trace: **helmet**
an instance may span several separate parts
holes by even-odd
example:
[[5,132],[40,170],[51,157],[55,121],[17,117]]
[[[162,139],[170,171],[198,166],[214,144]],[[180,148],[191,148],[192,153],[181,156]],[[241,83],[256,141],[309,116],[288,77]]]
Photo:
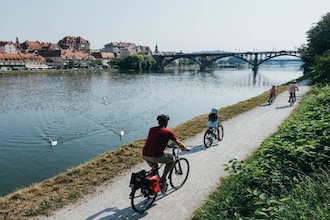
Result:
[[211,111],[211,113],[217,113],[218,111],[218,109],[216,108],[212,108]]
[[297,81],[295,80],[293,80],[293,83],[297,83]]
[[157,120],[160,121],[165,122],[170,120],[170,117],[168,115],[162,114],[157,116]]

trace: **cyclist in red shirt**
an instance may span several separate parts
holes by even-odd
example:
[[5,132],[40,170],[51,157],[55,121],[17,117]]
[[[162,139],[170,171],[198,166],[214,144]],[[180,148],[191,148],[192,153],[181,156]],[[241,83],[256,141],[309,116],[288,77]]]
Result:
[[270,95],[268,101],[270,105],[271,103],[271,99],[273,96],[275,100],[276,96],[276,92],[280,91],[274,86],[272,86],[272,88],[268,91],[270,91]]
[[169,116],[162,114],[157,117],[158,122],[159,126],[154,127],[150,128],[147,140],[143,149],[143,159],[154,169],[158,169],[158,163],[166,163],[166,165],[160,182],[166,182],[166,177],[169,172],[174,165],[175,159],[172,154],[168,153],[163,153],[167,145],[169,140],[171,140],[177,145],[184,151],[190,151],[181,141],[177,139],[176,135],[170,129],[166,128],[169,120]]

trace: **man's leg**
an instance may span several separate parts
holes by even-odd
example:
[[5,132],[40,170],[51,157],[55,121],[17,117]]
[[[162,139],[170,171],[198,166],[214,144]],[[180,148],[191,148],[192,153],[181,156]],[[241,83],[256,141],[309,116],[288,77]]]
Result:
[[164,153],[166,154],[162,157],[164,157],[164,162],[166,163],[164,171],[162,176],[161,179],[166,180],[167,175],[173,167],[175,163],[175,161],[173,155],[168,153]]
[[164,171],[162,176],[161,179],[165,180],[167,175],[173,167],[175,162],[176,161],[172,161],[174,162],[166,163]]

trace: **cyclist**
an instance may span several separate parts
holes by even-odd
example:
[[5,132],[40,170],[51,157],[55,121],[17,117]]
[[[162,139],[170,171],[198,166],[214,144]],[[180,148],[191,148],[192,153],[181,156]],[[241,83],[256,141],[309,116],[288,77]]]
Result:
[[290,96],[289,99],[288,103],[292,97],[293,102],[296,101],[296,96],[295,92],[298,91],[299,91],[299,89],[297,85],[297,81],[295,79],[289,86],[288,88]]
[[177,145],[184,151],[190,151],[180,140],[179,141],[173,131],[167,128],[168,122],[171,118],[167,115],[162,114],[157,117],[158,125],[160,126],[153,127],[149,129],[149,133],[144,147],[142,152],[143,158],[154,170],[158,170],[158,163],[166,163],[164,171],[160,181],[161,184],[165,184],[167,185],[166,181],[166,177],[169,172],[174,165],[175,159],[172,154],[164,152],[169,140],[171,140]]
[[224,117],[218,115],[218,110],[217,108],[213,108],[212,107],[211,112],[208,117],[208,119],[207,126],[212,128],[216,128],[217,130],[217,136],[219,141],[223,140],[220,138],[219,131],[219,126],[220,124],[219,119]]
[[271,98],[274,97],[275,100],[276,96],[276,92],[280,91],[274,86],[271,86],[273,87],[269,90],[270,92],[269,100],[268,101],[270,105]]

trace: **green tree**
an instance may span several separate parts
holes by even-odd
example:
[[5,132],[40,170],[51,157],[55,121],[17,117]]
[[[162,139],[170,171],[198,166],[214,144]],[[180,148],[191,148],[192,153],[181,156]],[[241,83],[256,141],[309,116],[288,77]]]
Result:
[[143,56],[139,55],[132,55],[125,58],[124,59],[121,66],[120,65],[121,69],[122,69],[138,71],[141,71],[142,69]]
[[121,68],[119,69],[126,70],[143,71],[147,71],[154,70],[156,67],[156,62],[153,58],[153,57],[149,55],[139,54],[134,54],[136,55],[131,55],[127,57],[126,57],[116,64]]
[[321,56],[318,56],[316,57],[315,72],[313,75],[313,77],[316,82],[320,82],[325,83],[325,84],[330,82],[330,50],[326,50]]
[[117,57],[112,59],[111,59],[109,63],[112,68],[117,68],[121,66],[123,61],[123,58]]
[[320,82],[324,79],[329,79],[329,68],[327,63],[325,63],[329,61],[329,52],[327,52],[330,48],[330,13],[328,13],[322,17],[320,21],[311,28],[307,33],[307,45],[303,45],[300,49],[300,52],[302,56],[302,60],[305,62],[304,66],[305,72],[313,72],[312,76],[315,81]]
[[321,55],[327,50],[330,49],[330,13],[327,13],[327,14],[323,16],[319,22],[307,32],[308,38],[308,45],[310,52],[312,56]]

